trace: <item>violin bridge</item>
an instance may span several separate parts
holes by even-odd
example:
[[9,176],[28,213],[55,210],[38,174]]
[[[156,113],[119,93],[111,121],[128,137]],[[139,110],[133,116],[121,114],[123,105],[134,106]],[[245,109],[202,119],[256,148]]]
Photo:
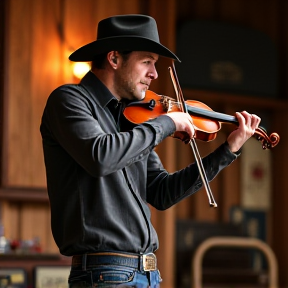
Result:
[[172,110],[173,105],[171,99],[170,99],[167,97],[162,95],[161,101],[160,101],[162,105],[163,109],[163,111],[165,111],[167,113],[171,112]]

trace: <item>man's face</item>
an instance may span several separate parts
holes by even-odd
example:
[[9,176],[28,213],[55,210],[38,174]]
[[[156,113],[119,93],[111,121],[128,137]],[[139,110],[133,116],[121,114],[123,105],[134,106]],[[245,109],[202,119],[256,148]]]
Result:
[[149,88],[151,81],[157,78],[158,76],[155,65],[159,57],[158,54],[153,53],[149,52],[137,51],[133,51],[127,55],[127,59],[123,59],[122,55],[119,55],[119,68],[115,71],[114,84],[114,90],[120,99],[137,100],[142,100],[145,96],[145,91]]

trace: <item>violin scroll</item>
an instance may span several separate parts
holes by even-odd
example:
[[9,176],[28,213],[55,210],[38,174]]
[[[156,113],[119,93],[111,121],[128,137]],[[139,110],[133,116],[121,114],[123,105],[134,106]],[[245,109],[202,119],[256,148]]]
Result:
[[262,143],[262,148],[265,149],[270,149],[274,147],[278,144],[280,140],[280,136],[278,134],[274,132],[270,134],[270,136],[267,135],[267,134],[262,128],[258,127],[255,132],[255,138]]

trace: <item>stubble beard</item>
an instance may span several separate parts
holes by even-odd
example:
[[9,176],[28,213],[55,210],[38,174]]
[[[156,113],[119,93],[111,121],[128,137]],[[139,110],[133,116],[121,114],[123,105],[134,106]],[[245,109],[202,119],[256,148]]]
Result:
[[140,90],[142,91],[137,90],[137,86],[131,79],[127,81],[122,81],[124,82],[120,83],[123,97],[129,100],[142,100],[145,96],[145,90]]

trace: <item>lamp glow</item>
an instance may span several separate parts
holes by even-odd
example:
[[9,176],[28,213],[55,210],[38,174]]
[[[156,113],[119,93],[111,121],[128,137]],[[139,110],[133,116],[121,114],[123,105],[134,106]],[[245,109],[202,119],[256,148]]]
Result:
[[90,67],[89,63],[81,62],[75,62],[77,63],[73,63],[73,75],[79,79],[81,79],[90,69]]

